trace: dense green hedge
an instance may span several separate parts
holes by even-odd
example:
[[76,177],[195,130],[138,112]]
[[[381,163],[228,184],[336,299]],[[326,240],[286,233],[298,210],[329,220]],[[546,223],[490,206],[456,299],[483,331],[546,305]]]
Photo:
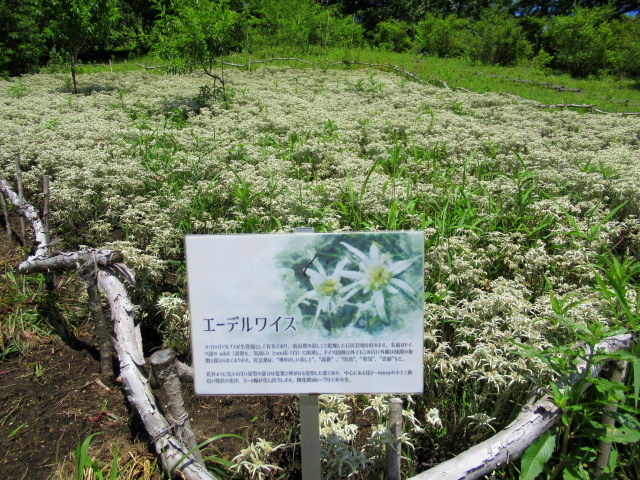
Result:
[[[248,51],[308,52],[320,48],[351,48],[366,45],[385,50],[448,57],[467,57],[488,64],[512,65],[531,62],[535,65],[551,67],[580,78],[605,72],[634,77],[640,76],[640,19],[620,14],[621,9],[614,6],[585,8],[577,6],[565,11],[552,11],[540,4],[538,9],[521,1],[506,7],[481,8],[475,3],[456,8],[435,2],[428,3],[411,0],[386,1],[363,10],[349,9],[349,2],[325,0],[256,0],[249,2],[234,0],[210,0],[237,15],[238,36],[227,50]],[[16,75],[36,71],[57,56],[50,53],[63,51],[49,28],[54,20],[43,13],[51,3],[80,5],[91,4],[92,0],[3,0],[0,4],[0,75]],[[150,52],[158,33],[166,35],[167,18],[171,18],[181,3],[174,0],[118,0],[119,19],[100,43],[83,45],[80,54],[81,60],[107,60],[111,57],[136,56]],[[192,0],[194,11],[199,11],[198,5],[205,0]]]

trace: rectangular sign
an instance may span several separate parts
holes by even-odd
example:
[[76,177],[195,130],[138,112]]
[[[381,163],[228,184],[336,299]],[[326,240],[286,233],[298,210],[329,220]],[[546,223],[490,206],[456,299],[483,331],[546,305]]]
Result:
[[369,393],[420,393],[423,387],[423,232],[321,233],[229,235],[192,235],[185,237],[195,389],[197,394],[254,394]]

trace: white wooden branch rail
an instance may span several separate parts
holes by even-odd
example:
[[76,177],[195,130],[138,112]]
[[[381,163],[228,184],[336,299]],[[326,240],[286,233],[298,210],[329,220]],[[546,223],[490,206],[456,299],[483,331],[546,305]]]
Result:
[[143,368],[146,363],[143,355],[142,342],[139,325],[134,322],[134,309],[124,285],[114,274],[112,267],[117,264],[119,272],[126,272],[126,268],[121,263],[122,257],[121,253],[104,250],[90,250],[62,253],[48,257],[46,253],[46,245],[44,227],[34,207],[30,205],[22,205],[19,198],[4,180],[0,177],[0,190],[30,223],[34,234],[35,251],[19,268],[20,273],[44,272],[42,271],[94,268],[98,286],[104,293],[110,307],[114,335],[113,342],[119,362],[123,388],[130,402],[139,414],[161,460],[164,470],[170,473],[177,472],[186,480],[213,480],[217,479],[201,464],[197,461],[187,448],[175,435],[173,425],[166,420],[158,407]]
[[[147,363],[143,355],[141,333],[134,320],[135,311],[124,285],[116,276],[114,270],[122,273],[131,283],[133,276],[122,262],[123,258],[119,252],[97,249],[61,252],[47,257],[46,251],[47,247],[43,225],[34,207],[23,203],[4,180],[0,177],[0,190],[13,204],[24,218],[28,220],[34,233],[35,252],[19,265],[20,273],[93,269],[99,287],[104,293],[110,307],[114,335],[113,342],[119,361],[123,388],[129,400],[139,414],[161,460],[164,470],[170,473],[177,472],[186,480],[216,479],[195,457],[174,432],[174,426],[165,419],[157,405],[148,379],[144,373],[144,367]],[[408,480],[473,480],[483,476],[511,461],[518,459],[535,440],[560,420],[562,411],[553,402],[550,396],[546,395],[534,403],[527,404],[512,423],[492,437],[455,457],[413,477]],[[609,353],[630,348],[633,340],[631,333],[608,338],[596,345],[595,349],[603,353]],[[575,383],[586,375],[596,376],[603,366],[595,365],[587,373],[586,362],[579,363],[569,383]],[[193,368],[181,362],[176,362],[177,376],[184,382],[193,382]]]
[[[561,418],[562,414],[561,409],[553,403],[551,396],[546,395],[534,403],[526,405],[512,423],[492,437],[451,459],[440,464],[413,477],[408,480],[471,480],[478,479],[498,468],[512,461],[516,460],[546,431],[557,423]],[[596,345],[595,350],[601,353],[611,353],[617,351],[630,349],[633,341],[633,334],[624,334],[607,338]],[[574,384],[585,376],[597,376],[603,365],[593,365],[590,371],[586,371],[586,362],[582,361],[576,367],[576,372],[572,374],[569,383]],[[558,384],[561,388],[567,384]],[[586,351],[587,355],[593,352]]]

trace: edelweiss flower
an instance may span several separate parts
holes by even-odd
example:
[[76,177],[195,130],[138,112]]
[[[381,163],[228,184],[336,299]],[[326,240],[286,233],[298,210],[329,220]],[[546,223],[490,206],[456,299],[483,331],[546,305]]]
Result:
[[336,266],[332,274],[328,275],[322,265],[314,259],[312,263],[318,269],[307,268],[306,273],[309,277],[313,289],[302,295],[294,304],[306,303],[310,300],[317,301],[317,306],[312,325],[314,326],[321,312],[326,311],[334,314],[338,307],[343,304],[343,300],[339,296],[344,287],[341,283],[341,279],[344,275],[344,266],[348,263],[349,259],[342,259]]
[[377,244],[371,244],[369,256],[345,242],[340,243],[360,259],[359,272],[346,270],[341,273],[343,277],[355,280],[344,288],[341,293],[345,294],[343,301],[345,301],[360,290],[365,294],[371,293],[371,298],[377,314],[383,319],[387,319],[385,304],[384,292],[386,291],[392,294],[397,294],[402,291],[408,294],[416,294],[415,290],[405,281],[396,277],[414,263],[419,257],[393,262],[389,255],[381,252]]

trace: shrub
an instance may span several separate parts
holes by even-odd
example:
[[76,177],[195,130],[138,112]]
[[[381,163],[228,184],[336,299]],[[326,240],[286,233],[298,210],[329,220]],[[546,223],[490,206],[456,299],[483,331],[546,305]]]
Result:
[[89,48],[105,43],[112,28],[120,17],[117,0],[102,1],[94,0],[46,0],[43,4],[44,13],[49,19],[46,31],[60,51],[65,52],[70,60],[71,73],[74,93],[78,93],[76,74],[79,53]]
[[620,20],[612,25],[614,43],[611,54],[613,66],[616,72],[632,77],[640,78],[640,19],[636,17],[632,19],[628,17],[622,17]]
[[404,52],[410,49],[412,44],[411,35],[411,25],[405,22],[392,19],[392,20],[380,22],[375,28],[373,36],[374,44],[380,48],[398,53]]
[[609,49],[612,42],[612,33],[611,26],[608,22],[614,12],[608,8],[594,8],[590,9],[577,7],[571,16],[556,16],[550,21],[549,26],[544,35],[554,56],[554,66],[567,71],[574,77],[585,77],[591,75],[596,75],[602,70],[611,66],[612,55]]
[[41,29],[42,15],[37,2],[33,0],[20,1],[14,0],[4,0],[0,5],[0,75],[16,75],[35,71],[45,52],[45,39]]
[[532,57],[532,46],[526,39],[523,29],[517,22],[516,18],[505,13],[500,12],[495,9],[487,9],[482,14],[477,22],[472,25],[473,35],[471,57],[484,63],[504,65],[514,65]]
[[195,3],[181,0],[173,3],[173,14],[162,11],[155,33],[156,41],[154,50],[160,57],[170,61],[173,69],[179,73],[188,72],[196,68],[202,68],[203,72],[215,79],[220,78],[213,72],[217,58],[231,51],[241,43],[242,20],[240,15],[229,8],[228,0],[199,0]]
[[306,52],[313,46],[336,47],[351,46],[360,46],[363,42],[363,28],[350,17],[340,15],[335,7],[323,7],[313,0],[292,0],[285,2],[277,0],[262,0],[255,3],[252,33],[253,43],[261,46],[280,47],[287,47]]
[[416,34],[414,42],[414,47],[418,53],[430,55],[436,55],[440,57],[453,57],[465,55],[469,49],[470,36],[469,27],[469,21],[452,14],[442,18],[429,13],[416,27]]

